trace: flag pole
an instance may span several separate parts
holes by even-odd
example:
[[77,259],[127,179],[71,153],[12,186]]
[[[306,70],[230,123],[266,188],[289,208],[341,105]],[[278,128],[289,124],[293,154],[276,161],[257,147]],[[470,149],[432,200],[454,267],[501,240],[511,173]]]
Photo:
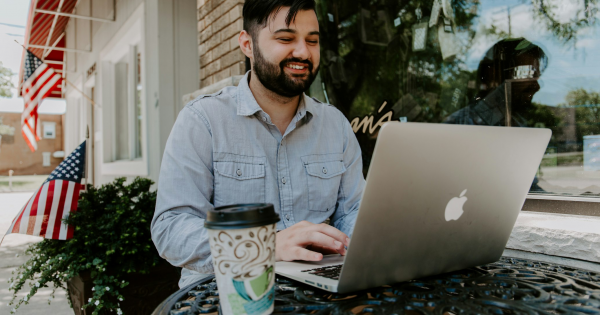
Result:
[[[99,109],[101,109],[102,108],[100,104],[99,104],[94,101],[89,97],[82,91],[73,84],[70,81],[63,77],[62,79],[69,85],[74,89],[77,91],[93,105]],[[28,49],[23,45],[18,42],[19,41],[13,40],[24,49],[28,51]]]

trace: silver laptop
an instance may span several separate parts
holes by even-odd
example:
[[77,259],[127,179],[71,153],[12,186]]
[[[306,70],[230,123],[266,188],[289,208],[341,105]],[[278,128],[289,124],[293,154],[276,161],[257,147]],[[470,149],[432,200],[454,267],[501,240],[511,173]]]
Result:
[[277,274],[329,291],[343,293],[452,271],[497,261],[502,254],[550,139],[551,130],[543,129],[388,122],[380,130],[369,170],[355,227],[346,256],[329,255],[319,262],[276,262]]

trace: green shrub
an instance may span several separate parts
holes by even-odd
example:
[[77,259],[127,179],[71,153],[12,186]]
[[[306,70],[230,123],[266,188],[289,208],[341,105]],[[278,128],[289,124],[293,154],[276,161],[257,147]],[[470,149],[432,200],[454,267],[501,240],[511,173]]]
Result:
[[95,307],[93,314],[97,314],[102,309],[110,309],[122,315],[118,301],[123,301],[123,297],[118,291],[129,284],[122,279],[129,273],[147,273],[162,261],[151,240],[150,225],[154,213],[156,198],[156,192],[149,191],[153,183],[150,179],[137,178],[129,185],[125,185],[125,178],[118,178],[113,182],[97,188],[88,185],[87,191],[81,193],[77,212],[71,214],[64,222],[75,227],[74,237],[68,241],[54,240],[47,240],[31,245],[26,251],[33,256],[16,270],[16,275],[9,280],[13,298],[10,304],[15,304],[16,294],[22,289],[28,279],[33,282],[29,294],[17,302],[12,313],[36,293],[39,288],[54,285],[53,298],[56,288],[66,288],[66,281],[84,272],[89,271],[94,285],[94,294],[84,307]]

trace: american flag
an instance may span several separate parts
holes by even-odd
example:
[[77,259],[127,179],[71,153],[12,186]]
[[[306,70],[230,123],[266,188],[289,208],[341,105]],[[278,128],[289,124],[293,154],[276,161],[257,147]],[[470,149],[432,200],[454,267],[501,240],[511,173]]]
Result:
[[53,239],[66,240],[72,238],[74,228],[63,223],[62,219],[67,218],[71,212],[76,212],[80,191],[83,186],[80,181],[84,176],[86,145],[85,140],[55,169],[41,187],[30,199],[12,222],[11,226],[6,234],[17,233],[43,237],[49,239]]
[[61,81],[61,75],[58,74],[50,67],[28,50],[26,50],[24,72],[24,81],[22,87],[22,94],[24,101],[24,109],[21,119],[23,137],[33,153],[37,150],[37,143],[41,138],[41,133],[38,112],[38,107],[42,100],[48,96],[52,91],[58,87]]

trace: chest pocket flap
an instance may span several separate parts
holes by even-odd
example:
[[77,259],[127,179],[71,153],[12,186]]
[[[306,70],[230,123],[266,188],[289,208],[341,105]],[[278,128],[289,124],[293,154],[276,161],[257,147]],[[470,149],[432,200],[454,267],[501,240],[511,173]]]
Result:
[[314,176],[325,179],[331,178],[341,174],[345,172],[346,168],[341,160],[335,161],[311,162],[305,162],[306,171],[309,175]]
[[221,162],[215,162],[215,171],[219,174],[226,177],[235,179],[239,180],[243,180],[259,178],[265,177],[265,168],[264,164],[253,164],[249,163],[226,161]]

